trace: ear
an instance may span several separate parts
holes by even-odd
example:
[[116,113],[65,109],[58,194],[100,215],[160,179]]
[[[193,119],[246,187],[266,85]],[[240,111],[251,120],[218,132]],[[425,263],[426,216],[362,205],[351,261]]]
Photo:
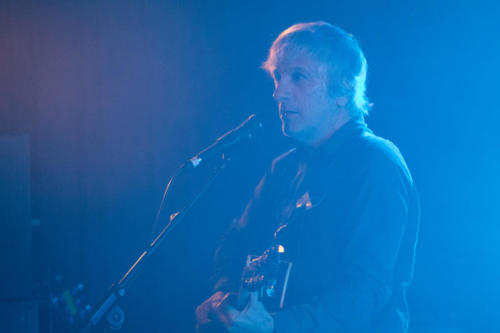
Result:
[[343,90],[343,94],[338,96],[336,99],[336,102],[337,106],[341,107],[345,107],[348,103],[351,97],[351,96],[353,89],[351,83],[346,80],[343,80],[342,85],[344,89],[341,90]]

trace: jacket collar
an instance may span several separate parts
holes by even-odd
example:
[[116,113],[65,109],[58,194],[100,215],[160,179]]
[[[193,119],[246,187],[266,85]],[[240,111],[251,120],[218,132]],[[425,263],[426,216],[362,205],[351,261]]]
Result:
[[347,144],[355,138],[360,136],[365,131],[371,132],[368,128],[363,116],[359,116],[351,119],[336,131],[320,146],[316,148],[313,148],[303,145],[298,144],[297,149],[299,153],[303,158],[313,160],[321,160],[329,157],[336,153],[339,149]]

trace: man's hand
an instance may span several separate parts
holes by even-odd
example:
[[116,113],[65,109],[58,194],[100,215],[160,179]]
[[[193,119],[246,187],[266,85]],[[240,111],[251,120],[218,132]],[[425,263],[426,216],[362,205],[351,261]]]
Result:
[[250,293],[249,301],[243,310],[239,311],[228,303],[229,294],[223,295],[223,292],[217,292],[199,306],[196,310],[196,315],[199,326],[212,323],[211,316],[216,317],[226,328],[231,333],[272,333],[274,329],[274,323],[273,319],[264,306],[259,300],[256,292]]
[[221,291],[215,293],[201,304],[197,307],[195,313],[197,321],[197,330],[202,326],[210,324],[213,322],[212,318],[214,313],[213,312],[214,303],[221,301],[224,295]]

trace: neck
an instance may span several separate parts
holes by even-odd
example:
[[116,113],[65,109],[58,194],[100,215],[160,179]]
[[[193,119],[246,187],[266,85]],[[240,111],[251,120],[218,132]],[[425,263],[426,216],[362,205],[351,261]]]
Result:
[[325,122],[325,126],[327,126],[323,132],[319,135],[308,142],[304,142],[308,147],[315,149],[319,147],[326,141],[331,138],[334,134],[336,132],[344,125],[353,118],[348,111],[343,110],[343,112],[338,112],[336,117],[329,122]]

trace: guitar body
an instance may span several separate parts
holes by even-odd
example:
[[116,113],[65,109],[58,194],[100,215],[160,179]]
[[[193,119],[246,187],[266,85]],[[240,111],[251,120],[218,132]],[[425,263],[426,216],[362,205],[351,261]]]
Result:
[[242,310],[248,302],[250,293],[257,292],[260,300],[269,312],[275,312],[283,309],[289,277],[293,266],[293,262],[283,259],[286,255],[285,250],[285,246],[279,241],[283,238],[278,236],[286,229],[286,225],[282,225],[275,233],[275,240],[273,245],[260,256],[252,255],[247,256],[246,264],[242,273],[241,283],[237,305],[238,310]]

